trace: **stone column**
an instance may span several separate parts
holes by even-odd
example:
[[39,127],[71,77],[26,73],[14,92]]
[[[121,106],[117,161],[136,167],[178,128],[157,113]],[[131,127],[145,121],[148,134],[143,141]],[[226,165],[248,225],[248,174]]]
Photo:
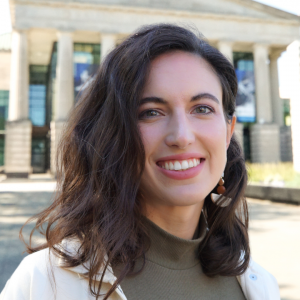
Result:
[[290,78],[290,84],[289,88],[290,96],[290,102],[291,124],[292,145],[293,157],[293,162],[295,171],[300,173],[300,119],[299,115],[300,107],[300,67],[299,69],[300,63],[300,40],[296,40],[292,44],[288,46],[287,51],[290,58],[289,64]]
[[6,123],[5,148],[5,172],[8,177],[27,177],[32,170],[31,165],[31,148],[32,124],[28,118],[29,106],[28,92],[29,88],[29,77],[28,54],[27,35],[26,31],[20,31],[14,30],[12,34],[11,51],[11,65],[10,88],[9,108],[8,119]]
[[253,163],[276,163],[280,161],[280,135],[279,126],[276,124],[254,124],[251,128],[250,134],[251,148],[251,159]]
[[244,150],[244,140],[243,136],[244,136],[243,132],[243,128],[244,128],[242,123],[240,123],[236,122],[235,127],[235,128],[234,132],[238,142],[239,142],[240,145],[242,149],[243,152]]
[[267,45],[261,44],[254,44],[254,68],[255,74],[256,96],[257,120],[257,122],[261,124],[268,123],[272,123],[272,110],[271,97],[270,80],[269,59],[268,52],[269,50]]
[[[292,140],[293,160],[294,168],[299,174],[300,172],[300,119],[299,115],[300,107],[300,92],[299,90],[298,97],[295,97],[295,93],[291,98],[290,100],[291,116],[291,126]],[[300,81],[299,79],[298,85],[298,89],[300,89]],[[299,45],[300,47],[300,42]]]
[[219,41],[218,44],[218,48],[221,53],[232,63],[233,63],[233,52],[232,47],[233,43],[228,41]]
[[54,175],[56,173],[55,166],[57,149],[64,126],[68,118],[69,113],[74,106],[74,86],[73,63],[73,44],[72,33],[68,32],[58,32],[57,68],[56,66],[56,94],[54,106],[54,120],[50,123],[51,133],[51,171]]
[[278,68],[277,61],[281,54],[281,50],[280,52],[273,52],[270,56],[270,69],[271,91],[271,100],[273,111],[272,110],[273,116],[273,122],[279,126],[280,127],[284,126],[283,106],[283,102],[279,95],[279,87]]
[[108,53],[115,48],[116,44],[116,35],[114,34],[102,34],[101,37],[101,61],[103,61],[103,60]]
[[66,32],[59,32],[58,35],[57,65],[56,70],[56,102],[54,106],[54,117],[55,121],[65,121],[74,105],[74,85],[73,62],[73,44],[72,33]]
[[254,68],[255,74],[256,96],[256,108],[257,124],[254,124],[251,128],[250,136],[251,144],[251,157],[253,162],[262,163],[279,162],[280,160],[279,126],[277,124],[273,124],[273,113],[271,97],[270,74],[269,47],[264,44],[254,44]]

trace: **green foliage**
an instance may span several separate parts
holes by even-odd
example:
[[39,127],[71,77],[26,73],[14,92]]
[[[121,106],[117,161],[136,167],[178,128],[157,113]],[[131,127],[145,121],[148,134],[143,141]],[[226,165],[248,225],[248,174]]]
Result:
[[266,164],[250,163],[246,163],[249,179],[249,183],[258,184],[267,184],[290,187],[300,188],[300,174],[295,171],[293,167],[293,163],[289,162],[283,162],[279,163],[270,163]]

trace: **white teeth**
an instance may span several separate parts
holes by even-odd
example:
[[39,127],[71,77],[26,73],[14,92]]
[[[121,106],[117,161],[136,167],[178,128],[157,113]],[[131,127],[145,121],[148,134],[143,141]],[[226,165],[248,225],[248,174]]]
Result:
[[195,158],[193,159],[178,161],[171,161],[162,163],[161,167],[167,170],[174,170],[179,171],[188,169],[194,167],[198,166],[201,162],[201,159]]
[[175,171],[180,170],[181,170],[181,163],[180,165],[179,161],[175,161],[174,166],[174,170],[177,170]]
[[183,160],[181,163],[181,168],[184,169],[188,169],[189,167],[188,161],[187,160]]
[[169,162],[169,170],[174,170],[174,166],[172,162]]

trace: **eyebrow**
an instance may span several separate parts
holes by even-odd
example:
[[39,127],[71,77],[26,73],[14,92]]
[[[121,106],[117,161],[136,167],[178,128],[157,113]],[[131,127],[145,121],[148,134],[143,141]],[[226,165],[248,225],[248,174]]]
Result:
[[[141,106],[142,105],[148,103],[154,103],[163,104],[167,104],[167,101],[159,97],[154,97],[155,96],[151,97],[146,97],[142,99],[141,100],[139,105]],[[203,98],[207,98],[212,100],[219,104],[220,104],[220,101],[213,95],[209,93],[200,93],[192,97],[190,102],[191,102],[203,99]]]

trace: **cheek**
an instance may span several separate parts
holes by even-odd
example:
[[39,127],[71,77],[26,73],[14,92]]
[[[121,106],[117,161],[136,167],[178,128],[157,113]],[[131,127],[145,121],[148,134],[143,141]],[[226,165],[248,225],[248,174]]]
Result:
[[162,130],[158,126],[154,126],[154,124],[140,124],[139,129],[140,129],[140,133],[144,147],[145,151],[146,157],[151,153],[157,148],[162,136]]
[[224,168],[226,163],[226,156],[227,150],[226,146],[227,128],[225,122],[218,121],[211,124],[207,124],[199,130],[199,138],[203,143],[208,153],[209,162],[214,169]]
[[224,147],[226,148],[227,127],[225,121],[216,119],[211,122],[209,122],[200,124],[198,127],[197,131],[203,138],[205,140],[213,146],[213,145],[218,146],[222,148]]

